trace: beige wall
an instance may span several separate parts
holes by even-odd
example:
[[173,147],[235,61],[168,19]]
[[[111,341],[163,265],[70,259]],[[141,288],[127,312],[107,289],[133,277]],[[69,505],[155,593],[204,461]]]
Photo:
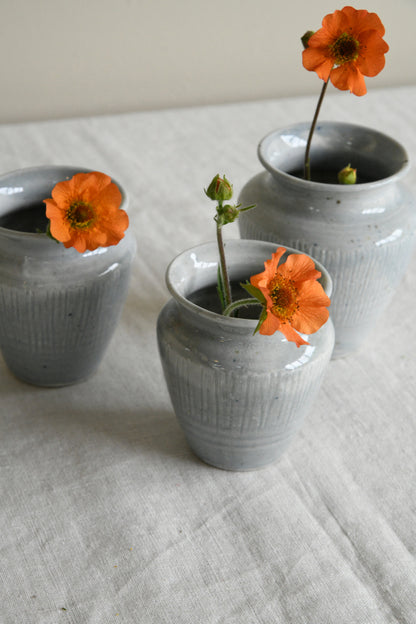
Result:
[[[229,102],[319,92],[319,79],[302,68],[300,36],[307,30],[319,28],[323,16],[345,5],[325,0],[140,0],[1,0],[2,12],[0,45],[1,73],[0,123],[182,106],[196,104]],[[372,0],[367,4],[352,4],[378,13],[386,28],[386,40],[390,46],[385,70],[377,77],[368,80],[369,89],[385,86],[416,84],[415,54],[416,0]]]

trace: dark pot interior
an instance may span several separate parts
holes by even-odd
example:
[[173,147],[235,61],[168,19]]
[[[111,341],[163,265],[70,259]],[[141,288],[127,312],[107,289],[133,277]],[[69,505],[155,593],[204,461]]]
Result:
[[0,227],[16,231],[33,233],[46,232],[48,221],[46,217],[46,205],[41,203],[31,205],[20,208],[17,208],[0,216]]

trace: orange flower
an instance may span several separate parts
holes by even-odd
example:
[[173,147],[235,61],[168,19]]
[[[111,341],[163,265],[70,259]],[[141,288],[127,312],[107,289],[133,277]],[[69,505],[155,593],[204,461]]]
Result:
[[376,13],[370,13],[366,10],[358,10],[346,5],[342,10],[338,10],[323,19],[322,28],[312,35],[308,41],[307,47],[303,52],[303,64],[306,69],[316,72],[325,82],[330,78],[335,87],[341,90],[349,90],[357,96],[365,95],[366,91],[364,76],[374,77],[384,68],[385,62],[384,54],[389,50],[389,46],[382,38],[385,32],[385,28]]
[[73,247],[80,253],[100,247],[115,245],[122,239],[129,223],[127,213],[119,207],[122,200],[121,192],[115,183],[111,182],[111,178],[103,173],[93,172],[91,173],[77,173],[72,179],[57,183],[52,191],[52,198],[45,199],[47,217],[50,221],[50,232],[55,239],[63,243],[66,248]]
[[251,285],[260,290],[265,299],[265,305],[267,314],[259,329],[261,334],[270,335],[279,329],[289,341],[295,342],[297,346],[309,344],[297,332],[308,334],[314,333],[328,320],[329,314],[327,308],[330,304],[330,300],[317,280],[322,274],[315,268],[313,260],[304,254],[291,254],[283,264],[279,265],[280,259],[287,249],[279,247],[270,260],[264,263],[265,271],[250,278]]

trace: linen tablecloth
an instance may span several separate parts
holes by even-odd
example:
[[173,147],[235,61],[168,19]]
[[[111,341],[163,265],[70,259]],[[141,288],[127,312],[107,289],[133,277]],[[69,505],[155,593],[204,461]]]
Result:
[[[332,361],[322,388],[300,433],[279,462],[258,472],[230,473],[204,465],[191,453],[175,419],[168,396],[157,351],[155,327],[158,312],[169,297],[164,281],[165,266],[182,250],[215,237],[214,206],[202,192],[216,173],[228,175],[237,194],[246,181],[262,169],[256,155],[257,142],[268,132],[283,125],[312,119],[317,98],[305,97],[237,104],[0,126],[0,172],[42,164],[68,164],[105,171],[125,186],[130,196],[129,215],[139,245],[128,299],[119,325],[97,374],[83,384],[59,389],[36,388],[14,379],[0,357],[0,624],[201,624],[411,624],[416,622],[416,415],[416,361],[415,354],[416,256],[396,295],[362,351],[348,358]],[[320,118],[368,124],[398,138],[416,163],[416,86],[371,91],[364,98],[333,92],[327,95]],[[225,238],[239,236],[233,224],[224,230]],[[407,177],[416,193],[415,175]]]

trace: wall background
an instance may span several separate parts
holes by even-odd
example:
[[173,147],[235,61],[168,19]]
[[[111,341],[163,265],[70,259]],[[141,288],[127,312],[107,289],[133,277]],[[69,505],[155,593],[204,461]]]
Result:
[[[300,36],[308,29],[318,30],[325,15],[348,4],[325,0],[141,0],[1,0],[0,46],[1,72],[0,123],[46,119],[260,99],[320,92],[320,80],[313,74],[302,68]],[[366,83],[370,91],[379,87],[416,83],[415,55],[416,51],[416,0],[370,0],[366,4],[351,3],[355,7],[377,12],[386,28],[385,39],[390,46],[383,72]]]

